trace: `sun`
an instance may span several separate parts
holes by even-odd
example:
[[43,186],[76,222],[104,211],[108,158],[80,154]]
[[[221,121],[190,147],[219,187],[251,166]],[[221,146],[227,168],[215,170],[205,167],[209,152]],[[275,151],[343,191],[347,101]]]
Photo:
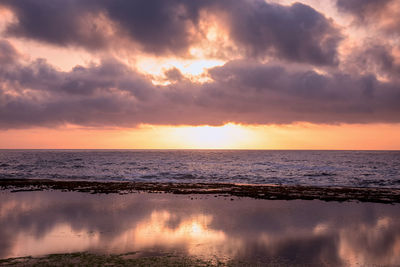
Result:
[[172,134],[174,138],[179,140],[182,145],[187,148],[200,149],[221,149],[240,148],[244,148],[251,140],[251,133],[246,128],[239,125],[233,124],[227,124],[222,126],[206,126],[184,127],[179,127],[175,128]]

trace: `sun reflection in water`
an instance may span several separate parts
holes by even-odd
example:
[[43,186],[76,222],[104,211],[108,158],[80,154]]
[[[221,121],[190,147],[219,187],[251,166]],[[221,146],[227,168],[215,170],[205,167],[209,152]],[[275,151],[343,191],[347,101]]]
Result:
[[189,254],[199,256],[209,256],[213,254],[219,254],[222,246],[228,239],[224,232],[217,230],[210,229],[210,224],[214,218],[211,215],[199,214],[186,217],[180,217],[167,211],[153,211],[149,219],[139,223],[132,234],[133,240],[132,244],[141,248],[159,246],[176,247],[185,248]]

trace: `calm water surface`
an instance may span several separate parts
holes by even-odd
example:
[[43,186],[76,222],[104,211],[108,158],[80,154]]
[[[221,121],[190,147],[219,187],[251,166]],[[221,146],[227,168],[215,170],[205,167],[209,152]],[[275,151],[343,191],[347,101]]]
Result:
[[230,198],[207,196],[188,196],[164,194],[95,195],[73,192],[28,192],[10,193],[3,191],[0,195],[0,258],[84,251],[114,253],[135,252],[169,252],[223,261],[233,259],[260,263],[277,262],[287,264],[291,263],[320,266],[378,265],[400,265],[400,206],[365,203],[344,203],[313,201],[276,201]]
[[400,188],[400,151],[245,151],[197,150],[124,150],[120,151],[104,150],[0,150],[0,178],[40,178],[63,179],[96,180],[113,180],[163,182],[218,182],[258,184],[294,184],[322,186],[390,187],[395,188]]

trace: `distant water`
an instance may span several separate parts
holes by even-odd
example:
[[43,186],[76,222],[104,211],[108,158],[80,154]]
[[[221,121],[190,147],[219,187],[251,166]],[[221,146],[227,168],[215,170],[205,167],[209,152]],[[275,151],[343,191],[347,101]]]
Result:
[[91,180],[103,181],[107,180],[153,182],[201,182],[224,183],[268,184],[326,186],[383,187],[400,188],[400,151],[249,151],[193,150],[0,150],[0,178],[37,178]]

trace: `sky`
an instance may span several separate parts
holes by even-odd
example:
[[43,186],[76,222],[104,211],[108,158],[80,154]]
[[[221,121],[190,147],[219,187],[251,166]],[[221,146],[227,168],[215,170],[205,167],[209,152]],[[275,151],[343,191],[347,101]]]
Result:
[[303,1],[219,0],[0,0],[0,148],[152,148],[299,149],[400,149],[400,2],[395,0],[307,0]]

